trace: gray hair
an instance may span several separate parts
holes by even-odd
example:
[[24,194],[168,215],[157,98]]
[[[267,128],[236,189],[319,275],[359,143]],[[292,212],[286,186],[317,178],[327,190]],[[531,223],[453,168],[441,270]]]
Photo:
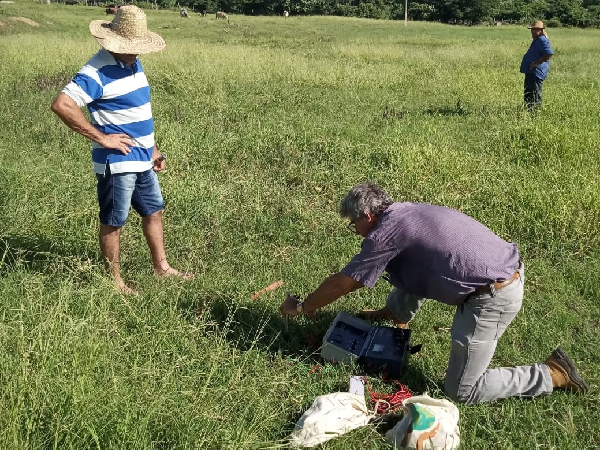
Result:
[[340,201],[340,215],[354,221],[359,219],[367,214],[378,216],[386,210],[393,202],[392,198],[378,185],[373,183],[364,183],[353,186],[346,196]]

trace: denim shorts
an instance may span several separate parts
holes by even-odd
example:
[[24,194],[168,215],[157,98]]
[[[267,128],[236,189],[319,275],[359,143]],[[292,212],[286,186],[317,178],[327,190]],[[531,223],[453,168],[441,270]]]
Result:
[[124,226],[131,206],[142,218],[164,209],[164,202],[156,173],[152,169],[142,172],[131,172],[115,174],[111,174],[107,164],[105,174],[96,174],[97,180],[97,194],[100,211],[99,216],[101,224],[119,227]]

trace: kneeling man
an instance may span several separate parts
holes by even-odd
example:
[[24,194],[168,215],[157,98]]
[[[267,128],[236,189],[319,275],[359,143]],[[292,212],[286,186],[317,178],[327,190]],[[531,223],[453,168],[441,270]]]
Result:
[[350,219],[349,228],[364,238],[361,250],[342,271],[329,277],[301,303],[289,296],[280,307],[282,315],[313,314],[318,309],[363,286],[372,287],[385,270],[394,288],[388,296],[386,306],[380,310],[364,312],[367,316],[392,320],[399,326],[406,326],[414,316],[427,297],[456,307],[451,333],[452,344],[445,382],[446,395],[457,402],[473,404],[514,396],[531,397],[552,392],[555,387],[585,392],[588,387],[560,346],[542,363],[516,367],[488,369],[499,339],[521,308],[524,282],[524,268],[515,244],[505,241],[474,219],[458,211],[446,207],[419,203],[395,203],[382,188],[374,184],[360,184],[352,188],[340,204],[340,216]]

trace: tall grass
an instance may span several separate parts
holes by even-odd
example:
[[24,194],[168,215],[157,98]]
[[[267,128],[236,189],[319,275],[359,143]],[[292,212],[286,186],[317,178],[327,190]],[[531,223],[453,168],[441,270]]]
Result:
[[[321,372],[311,373],[319,340],[337,311],[381,306],[389,288],[382,280],[374,290],[362,290],[326,308],[314,322],[301,318],[284,337],[278,313],[281,290],[250,300],[251,293],[281,278],[292,291],[306,295],[327,275],[342,268],[360,246],[336,214],[338,201],[353,184],[371,179],[380,183],[399,201],[424,201],[461,209],[519,246],[528,273],[524,308],[501,340],[492,365],[517,365],[543,360],[558,343],[568,351],[593,389],[587,397],[558,393],[531,401],[514,399],[473,407],[460,407],[463,449],[600,448],[598,411],[600,259],[599,110],[597,30],[554,29],[549,37],[556,52],[544,90],[544,110],[533,116],[523,111],[520,59],[529,45],[528,30],[516,27],[464,28],[441,25],[327,17],[230,17],[230,23],[195,16],[185,21],[175,12],[149,12],[149,27],[167,39],[167,50],[141,58],[151,86],[158,145],[169,155],[167,169],[160,177],[166,202],[165,225],[169,259],[175,267],[197,273],[192,283],[154,279],[138,218],[132,214],[123,234],[123,275],[141,294],[125,298],[114,292],[101,267],[97,244],[97,211],[88,142],[71,132],[49,111],[49,104],[68,80],[99,47],[88,33],[89,21],[105,16],[101,9],[17,2],[0,6],[0,362],[0,448],[252,448],[281,446],[296,420],[318,395],[345,388],[353,368],[325,365]],[[404,381],[412,391],[440,396],[450,343],[451,308],[432,302],[423,308],[413,326],[415,343],[423,343],[423,351],[411,358]],[[372,426],[325,444],[329,449],[386,448],[382,435]],[[8,17],[26,17],[40,24],[35,27]]]

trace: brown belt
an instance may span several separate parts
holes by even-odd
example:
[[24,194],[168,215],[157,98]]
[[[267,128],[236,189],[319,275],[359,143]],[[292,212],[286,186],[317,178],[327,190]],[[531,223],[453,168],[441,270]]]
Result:
[[491,286],[493,285],[495,291],[496,291],[509,285],[514,281],[519,278],[520,274],[519,271],[515,271],[513,275],[508,279],[504,281],[491,283],[486,285],[481,286],[475,289],[475,293],[480,294],[491,294]]

